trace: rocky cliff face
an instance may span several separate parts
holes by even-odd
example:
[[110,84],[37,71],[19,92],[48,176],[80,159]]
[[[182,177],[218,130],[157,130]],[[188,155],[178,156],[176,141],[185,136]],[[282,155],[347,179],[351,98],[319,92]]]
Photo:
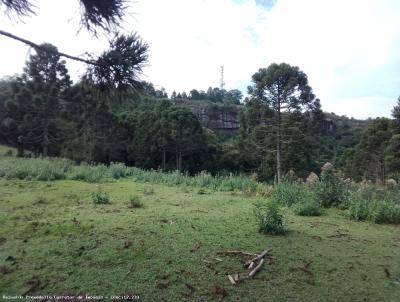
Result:
[[[228,132],[234,132],[238,130],[240,126],[239,116],[241,111],[244,110],[244,106],[240,105],[225,105],[212,103],[208,101],[188,100],[175,100],[176,105],[188,108],[196,115],[203,126],[212,130]],[[327,117],[322,123],[322,130],[328,133],[335,133],[337,128],[335,121]]]
[[240,126],[239,119],[239,114],[242,109],[243,111],[243,106],[239,106],[233,105],[229,106],[211,103],[210,102],[185,100],[186,101],[182,101],[176,102],[176,105],[189,108],[198,118],[202,125],[212,130],[224,131],[229,132],[234,132],[238,130]]

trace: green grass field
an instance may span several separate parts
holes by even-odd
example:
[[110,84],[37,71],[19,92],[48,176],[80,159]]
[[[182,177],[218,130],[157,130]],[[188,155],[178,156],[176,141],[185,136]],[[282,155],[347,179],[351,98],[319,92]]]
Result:
[[[184,186],[168,186],[159,184],[137,183],[129,178],[103,183],[102,188],[111,198],[111,204],[95,205],[90,194],[97,191],[97,185],[79,181],[63,180],[48,182],[2,179],[0,183],[0,300],[3,295],[71,294],[84,293],[96,295],[138,294],[141,301],[389,301],[400,301],[400,226],[354,222],[345,217],[345,211],[329,209],[320,217],[296,217],[290,208],[285,210],[286,224],[289,231],[285,236],[271,236],[260,234],[253,213],[253,204],[258,198],[239,193],[219,192]],[[241,257],[222,255],[218,252],[233,249],[256,253],[272,247],[275,260],[270,264],[266,264],[254,279],[247,279],[235,286],[230,284],[226,275],[244,271]],[[133,195],[139,196],[144,206],[140,208],[129,208],[129,197]]]

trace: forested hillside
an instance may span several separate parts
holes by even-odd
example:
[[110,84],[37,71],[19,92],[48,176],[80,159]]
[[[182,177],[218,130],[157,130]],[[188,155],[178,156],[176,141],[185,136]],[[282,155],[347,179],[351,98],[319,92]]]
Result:
[[[319,173],[323,163],[331,162],[348,177],[357,181],[366,180],[383,183],[390,178],[399,179],[399,104],[393,110],[393,119],[383,118],[360,120],[323,112],[323,103],[314,92],[306,74],[298,67],[283,63],[273,63],[254,72],[245,95],[238,89],[224,90],[223,71],[221,85],[203,90],[194,88],[189,91],[172,91],[169,95],[166,90],[142,79],[143,68],[149,63],[149,45],[137,33],[123,34],[117,31],[124,16],[124,1],[116,1],[100,7],[97,2],[82,2],[82,23],[95,36],[99,28],[110,35],[108,48],[96,57],[90,56],[76,57],[58,51],[57,47],[48,43],[38,44],[1,30],[1,35],[29,45],[33,50],[20,74],[4,78],[0,82],[0,143],[18,148],[17,156],[24,156],[28,152],[34,156],[60,156],[78,161],[101,163],[119,162],[146,169],[177,170],[194,174],[201,171],[207,171],[213,174],[246,173],[263,181],[279,181],[290,171],[304,179],[312,172]],[[2,1],[6,8],[20,16],[32,15],[35,10],[29,1],[14,2]],[[67,68],[65,58],[86,63],[84,73],[73,82]]]
[[[190,93],[173,93],[170,98],[164,89],[158,90],[150,83],[140,82],[140,89],[104,91],[86,77],[76,83],[71,83],[65,63],[56,55],[38,51],[29,59],[22,75],[2,79],[0,83],[0,139],[2,143],[18,148],[18,157],[29,151],[36,155],[67,157],[79,161],[108,163],[119,162],[147,169],[179,170],[194,173],[205,170],[214,173],[247,173],[255,175],[261,180],[273,180],[276,173],[276,129],[274,108],[253,94],[244,99],[238,90],[231,91],[209,88],[206,92],[193,89]],[[315,99],[313,106],[303,109],[299,108],[282,113],[281,140],[282,174],[292,170],[299,176],[304,178],[311,172],[319,173],[324,162],[331,162],[344,170],[347,176],[357,179],[383,180],[381,165],[385,165],[385,177],[397,177],[396,122],[388,119],[360,120],[323,112],[319,100]],[[362,152],[374,155],[374,161],[369,162],[368,173],[363,172],[365,161],[360,157]],[[377,134],[383,140],[371,146],[365,141]],[[376,134],[374,127],[381,127],[385,133]],[[47,74],[53,69],[57,71],[50,79]]]

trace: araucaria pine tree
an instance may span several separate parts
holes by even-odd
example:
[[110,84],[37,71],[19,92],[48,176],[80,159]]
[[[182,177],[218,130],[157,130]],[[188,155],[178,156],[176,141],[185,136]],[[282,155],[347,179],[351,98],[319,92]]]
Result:
[[274,63],[267,68],[262,68],[252,76],[253,86],[249,87],[249,92],[257,99],[273,110],[274,116],[273,122],[275,130],[276,146],[276,178],[279,183],[282,173],[282,118],[285,113],[299,112],[306,108],[311,108],[316,100],[308,83],[307,75],[297,67],[289,65],[285,63],[278,64]]
[[20,92],[16,94],[13,103],[20,109],[24,107],[23,113],[16,116],[12,114],[12,110],[10,110],[10,115],[23,131],[20,133],[20,140],[33,149],[45,156],[49,155],[50,149],[60,138],[60,130],[58,120],[62,106],[61,98],[64,92],[70,87],[71,81],[64,61],[61,61],[56,48],[50,44],[42,44],[41,49],[37,49],[35,54],[31,55],[25,66],[23,75],[20,80]]

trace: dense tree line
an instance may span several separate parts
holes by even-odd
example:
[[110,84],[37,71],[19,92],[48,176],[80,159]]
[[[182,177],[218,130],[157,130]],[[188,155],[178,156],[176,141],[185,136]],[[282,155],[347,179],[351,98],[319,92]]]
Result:
[[185,92],[179,92],[173,91],[171,95],[171,100],[183,100],[187,99],[200,101],[209,101],[213,103],[227,103],[239,105],[242,101],[243,95],[241,91],[237,89],[233,89],[228,91],[224,89],[221,89],[217,87],[208,87],[207,91],[194,89],[190,90],[189,95]]
[[[49,44],[43,44],[28,60],[21,76],[5,78],[0,81],[0,142],[17,147],[19,157],[27,150],[36,155],[51,156],[64,156],[78,161],[110,163],[120,162],[148,169],[177,170],[193,173],[205,170],[215,173],[255,173],[260,180],[277,180],[291,170],[301,177],[305,177],[312,171],[318,173],[321,166],[328,161],[343,169],[347,176],[357,180],[366,179],[384,181],[389,177],[399,178],[400,162],[400,102],[393,110],[394,120],[383,118],[363,122],[322,112],[320,100],[315,97],[304,73],[296,67],[285,64],[274,64],[255,73],[248,97],[242,102],[242,94],[236,90],[226,91],[211,87],[207,92],[194,90],[180,98],[226,104],[240,104],[240,129],[233,135],[226,138],[204,127],[190,109],[180,107],[173,92],[170,98],[164,88],[157,89],[150,83],[141,81],[137,75],[143,62],[147,60],[147,47],[135,36],[117,36],[110,44],[110,49],[102,55],[103,60],[114,60],[118,63],[112,74],[102,73],[101,66],[89,66],[86,74],[75,85],[71,82],[65,62],[61,60],[56,48]],[[142,59],[134,61],[130,60],[136,54]]]
[[362,134],[360,142],[353,148],[347,149],[344,155],[344,167],[346,175],[351,178],[357,180],[371,180],[381,183],[385,183],[388,178],[393,178],[399,180],[400,172],[400,127],[399,129],[400,120],[397,114],[400,107],[400,99],[399,104],[393,108],[393,114],[394,120],[386,118],[377,118],[370,121],[367,127]]

